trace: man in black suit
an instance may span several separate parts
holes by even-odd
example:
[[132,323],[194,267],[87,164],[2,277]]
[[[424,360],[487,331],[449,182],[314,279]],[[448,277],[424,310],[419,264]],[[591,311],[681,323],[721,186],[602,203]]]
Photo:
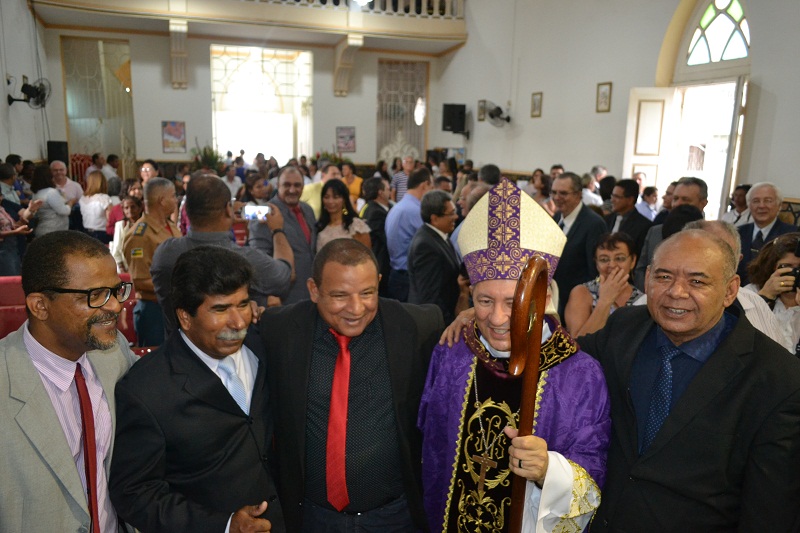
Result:
[[249,222],[249,245],[261,250],[276,258],[275,253],[274,234],[283,231],[291,247],[294,257],[295,277],[288,294],[282,303],[286,304],[308,299],[306,280],[310,277],[316,246],[317,233],[316,222],[312,208],[304,202],[300,201],[304,186],[303,174],[295,167],[288,166],[283,168],[278,178],[278,193],[271,203],[279,209],[283,217],[284,223],[283,230],[271,230],[268,225],[256,220]]
[[684,230],[667,239],[657,250],[647,276],[648,307],[621,308],[612,314],[604,330],[578,339],[580,346],[602,363],[611,399],[612,435],[602,502],[592,524],[592,532],[687,531],[765,531],[796,532],[800,526],[800,475],[800,363],[770,338],[755,329],[736,305],[731,307],[739,288],[734,253],[726,242],[704,230]]
[[248,290],[254,274],[245,257],[218,246],[201,246],[186,252],[177,260],[172,279],[172,301],[180,327],[157,351],[142,358],[116,386],[117,427],[109,491],[119,516],[143,532],[203,532],[286,531],[274,481],[272,453],[273,426],[263,345],[255,331],[247,333],[253,314]]
[[[688,205],[696,207],[701,213],[708,202],[708,187],[704,180],[694,177],[681,177],[674,187],[669,210],[674,210],[682,205]],[[665,218],[663,222],[658,222],[658,216],[647,232],[641,254],[639,255],[634,272],[634,285],[641,290],[645,290],[645,276],[647,268],[651,263],[656,248],[663,238]],[[673,216],[673,223],[681,219]],[[680,214],[682,218],[689,213]]]
[[567,172],[557,176],[552,185],[551,192],[555,204],[558,210],[554,217],[568,238],[554,276],[559,292],[559,315],[563,317],[566,302],[571,291],[575,286],[590,280],[598,275],[594,259],[595,250],[599,237],[606,232],[606,226],[602,218],[582,203],[582,185],[580,176],[571,172]]
[[746,196],[747,203],[753,222],[740,226],[738,230],[740,234],[742,246],[742,257],[738,266],[737,272],[742,280],[742,285],[747,285],[749,281],[747,270],[747,265],[756,257],[763,246],[777,237],[790,232],[798,231],[797,227],[783,222],[778,217],[783,198],[781,192],[774,184],[767,182],[753,184]]
[[269,362],[270,385],[276,398],[275,413],[280,495],[289,532],[352,532],[354,523],[365,531],[410,531],[428,529],[421,496],[421,436],[415,424],[430,355],[443,327],[441,313],[435,305],[420,306],[379,298],[377,263],[370,250],[353,239],[338,239],[327,244],[316,254],[313,277],[308,283],[311,300],[286,307],[268,309],[260,322]]
[[455,206],[449,194],[439,189],[426,193],[421,202],[421,214],[424,224],[416,233],[410,245],[408,259],[410,286],[408,302],[416,304],[433,303],[441,309],[445,323],[451,323],[455,316],[455,309],[460,293],[458,278],[460,270],[460,262],[448,236],[454,229],[457,216]]
[[373,177],[363,182],[362,192],[367,203],[361,216],[366,221],[370,228],[371,248],[377,259],[381,278],[379,286],[379,296],[387,296],[388,283],[390,268],[390,263],[385,230],[385,220],[390,207],[389,202],[390,192],[388,183],[383,178]]
[[639,257],[648,231],[652,223],[636,209],[636,202],[639,195],[639,185],[634,179],[623,179],[616,184],[611,194],[612,213],[605,217],[605,221],[608,231],[612,233],[624,232],[634,240],[634,253]]

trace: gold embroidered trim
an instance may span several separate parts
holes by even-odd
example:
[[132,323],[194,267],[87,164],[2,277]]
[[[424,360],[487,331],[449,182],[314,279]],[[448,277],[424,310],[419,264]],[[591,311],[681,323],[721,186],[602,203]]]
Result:
[[539,380],[537,384],[537,389],[535,399],[535,407],[532,430],[531,431],[531,435],[536,435],[536,428],[542,400],[545,385],[547,382],[548,370],[543,370],[540,374]]
[[[539,370],[542,371],[550,369],[579,351],[579,346],[564,328],[556,322],[556,326],[550,338],[541,346],[540,365]],[[497,372],[508,372],[508,361],[494,358],[488,351],[480,340],[480,333],[477,323],[473,320],[467,327],[462,330],[462,335],[466,344],[475,355],[489,368]]]
[[452,473],[444,514],[442,518],[442,531],[447,531],[447,518],[449,514],[449,509],[451,505],[456,477],[456,471],[460,457],[460,453],[463,431],[463,426],[465,422],[467,408],[469,400],[469,395],[475,376],[477,362],[477,358],[474,358],[471,367],[464,393],[459,427],[454,452],[454,462],[451,469]]
[[599,506],[601,497],[600,490],[596,483],[589,473],[580,465],[568,459],[567,460],[573,472],[572,497],[570,503],[570,507],[567,516],[562,517],[553,529],[553,533],[579,533],[584,529],[577,523],[576,519],[587,514],[594,513]]

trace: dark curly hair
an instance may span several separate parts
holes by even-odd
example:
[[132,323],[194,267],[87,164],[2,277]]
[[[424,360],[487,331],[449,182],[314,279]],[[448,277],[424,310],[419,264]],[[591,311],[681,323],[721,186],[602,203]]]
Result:
[[747,266],[747,270],[750,281],[761,288],[775,271],[779,262],[785,255],[794,253],[797,247],[800,236],[799,231],[782,235],[765,244],[761,249],[759,253]]

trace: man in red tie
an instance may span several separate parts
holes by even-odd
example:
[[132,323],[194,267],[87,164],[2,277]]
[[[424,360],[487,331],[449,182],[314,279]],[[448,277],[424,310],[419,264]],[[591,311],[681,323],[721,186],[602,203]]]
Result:
[[329,242],[316,256],[308,286],[311,299],[293,306],[269,309],[260,321],[267,354],[270,385],[275,396],[275,440],[279,466],[278,487],[288,532],[371,532],[428,530],[420,488],[421,436],[416,427],[416,417],[430,354],[443,327],[441,311],[435,306],[406,304],[378,297],[379,276],[377,262],[371,250],[351,238]]
[[[303,174],[295,167],[288,166],[283,168],[279,176],[277,196],[270,202],[280,210],[284,220],[283,231],[292,249],[294,255],[296,275],[284,304],[294,303],[309,298],[306,282],[311,275],[316,246],[316,221],[311,207],[300,199],[304,186]],[[262,250],[272,257],[274,252],[273,233],[266,224],[254,220],[249,223],[249,245]]]
[[124,301],[131,295],[131,284],[122,282],[116,272],[115,261],[102,243],[78,231],[59,231],[37,238],[29,246],[22,264],[22,284],[26,299],[28,321],[0,342],[0,445],[4,451],[0,458],[0,531],[85,531],[91,533],[112,533],[122,529],[110,500],[107,481],[115,423],[114,386],[135,360],[124,337],[117,329],[117,319]]

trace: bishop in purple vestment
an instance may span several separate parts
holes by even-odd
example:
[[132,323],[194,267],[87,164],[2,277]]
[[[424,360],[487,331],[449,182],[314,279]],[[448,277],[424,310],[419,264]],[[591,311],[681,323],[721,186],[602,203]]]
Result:
[[608,394],[601,367],[597,361],[583,352],[554,318],[547,317],[544,329],[533,436],[516,437],[522,383],[508,374],[510,308],[517,280],[530,255],[542,255],[550,265],[550,281],[565,241],[563,233],[547,214],[510,182],[503,180],[472,209],[458,240],[471,278],[476,321],[463,331],[454,347],[438,346],[433,352],[417,423],[423,434],[423,489],[431,531],[505,532],[508,526],[512,473],[528,478],[523,527],[524,532],[584,531],[599,503],[611,426]]

